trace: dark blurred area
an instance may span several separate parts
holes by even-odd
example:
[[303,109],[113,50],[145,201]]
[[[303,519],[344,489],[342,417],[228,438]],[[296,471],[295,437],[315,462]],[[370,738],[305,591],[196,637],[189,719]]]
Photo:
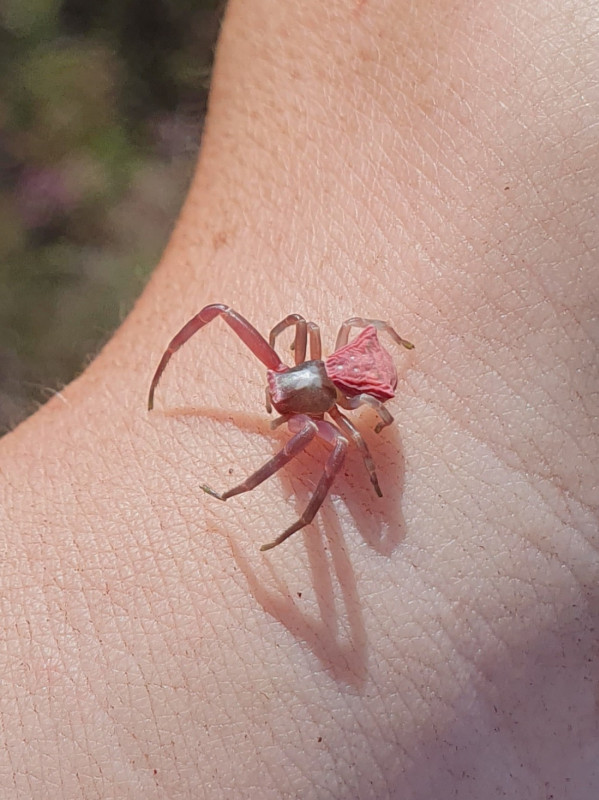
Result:
[[0,0],[0,434],[10,429],[81,371],[125,316],[162,253],[194,169],[205,110],[213,49],[223,5],[219,0],[39,0]]

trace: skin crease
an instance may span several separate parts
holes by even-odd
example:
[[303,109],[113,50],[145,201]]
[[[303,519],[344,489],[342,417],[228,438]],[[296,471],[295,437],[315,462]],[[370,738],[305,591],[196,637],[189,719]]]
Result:
[[[597,171],[597,7],[593,2],[472,3],[234,0],[228,8],[218,52],[209,118],[196,178],[163,261],[132,314],[86,373],[0,443],[1,602],[0,785],[3,798],[449,798],[595,798],[599,794],[597,447]],[[399,369],[398,395],[387,404],[397,423],[376,437],[370,410],[351,415],[371,446],[385,497],[379,501],[354,450],[315,523],[266,555],[257,550],[301,513],[328,449],[322,444],[250,494],[221,503],[198,490],[203,481],[222,490],[243,479],[289,438],[285,429],[270,432],[263,406],[264,369],[219,320],[202,331],[171,360],[148,416],[145,406],[150,377],[169,338],[209,301],[230,303],[264,333],[292,310],[320,323],[327,353],[343,319],[358,314],[387,319],[417,347],[409,353],[387,342]]]

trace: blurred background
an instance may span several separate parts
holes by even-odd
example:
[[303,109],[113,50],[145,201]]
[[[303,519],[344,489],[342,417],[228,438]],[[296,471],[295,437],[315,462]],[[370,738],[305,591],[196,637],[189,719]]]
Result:
[[10,429],[84,369],[125,316],[161,255],[193,174],[205,110],[213,50],[224,4],[220,0],[0,0],[0,435]]

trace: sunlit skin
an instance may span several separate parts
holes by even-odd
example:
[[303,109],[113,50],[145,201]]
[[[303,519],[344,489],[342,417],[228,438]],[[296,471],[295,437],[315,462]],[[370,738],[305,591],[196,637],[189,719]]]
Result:
[[[397,380],[397,373],[391,357],[378,341],[377,330],[385,332],[395,341],[406,349],[413,349],[413,344],[402,338],[387,322],[357,317],[349,318],[340,327],[334,352],[323,361],[319,326],[297,314],[290,314],[272,329],[268,341],[239,313],[222,304],[212,304],[205,307],[186,323],[170,342],[159,363],[151,383],[148,400],[148,410],[153,410],[155,389],[172,355],[198,331],[220,315],[252,352],[267,368],[266,408],[270,414],[273,408],[281,415],[271,423],[273,429],[285,422],[294,435],[281,450],[240,484],[221,493],[203,484],[202,489],[212,496],[224,501],[233,496],[252,490],[296,457],[317,437],[331,445],[332,449],[314,493],[302,515],[275,539],[259,548],[264,551],[274,548],[311,522],[321,506],[343,463],[350,439],[360,452],[377,496],[382,494],[369,448],[360,433],[338,408],[355,409],[362,405],[371,405],[381,418],[375,429],[377,433],[394,421],[383,403],[394,397]],[[294,348],[295,366],[289,367],[279,357],[274,348],[276,339],[285,329],[295,327]],[[348,345],[349,334],[352,327],[363,328],[362,332]],[[309,335],[311,360],[305,360]],[[334,421],[325,420],[325,413]]]
[[[586,800],[599,797],[597,715],[599,602],[597,309],[599,305],[597,199],[597,3],[494,3],[229,0],[222,30],[197,175],[162,262],[120,330],[85,372],[0,443],[0,527],[2,531],[0,751],[1,800],[63,798],[301,800],[487,800]],[[353,447],[336,482],[341,501],[325,503],[311,526],[265,557],[256,547],[283,529],[284,495],[309,485],[310,458],[297,459],[254,492],[225,505],[198,495],[199,478],[231,472],[231,486],[272,454],[259,391],[265,371],[220,319],[177,354],[165,377],[164,413],[143,413],[151,372],[172,335],[211,299],[224,299],[265,332],[292,309],[309,311],[333,349],[338,322],[358,312],[388,320],[417,345],[412,355],[388,344],[401,376],[395,400],[384,403],[398,420],[371,445],[385,497],[376,499]],[[246,390],[258,378],[258,401]]]

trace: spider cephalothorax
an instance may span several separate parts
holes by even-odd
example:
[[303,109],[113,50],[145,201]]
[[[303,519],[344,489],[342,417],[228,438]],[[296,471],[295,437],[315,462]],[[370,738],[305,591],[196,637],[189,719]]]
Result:
[[[272,422],[273,428],[285,422],[294,435],[281,451],[239,485],[220,494],[207,486],[201,486],[207,493],[222,500],[255,488],[301,452],[317,435],[333,447],[313,495],[301,517],[270,543],[262,546],[261,550],[271,549],[311,522],[325,498],[344,459],[349,440],[353,441],[361,453],[372,484],[378,495],[382,496],[373,461],[367,445],[359,432],[339,408],[350,409],[366,404],[374,408],[381,419],[374,429],[377,433],[394,420],[384,403],[393,397],[397,384],[397,373],[390,355],[380,344],[376,331],[384,331],[405,348],[412,349],[413,345],[398,335],[386,322],[356,317],[345,320],[339,331],[334,352],[326,359],[322,359],[320,334],[318,326],[297,314],[290,314],[272,329],[268,342],[248,321],[232,309],[222,304],[212,304],[205,307],[188,322],[171,341],[160,362],[151,383],[147,409],[152,410],[155,389],[170,358],[191,336],[220,315],[267,368],[266,408],[269,413],[274,409],[281,415]],[[276,338],[289,327],[295,327],[294,352],[295,365],[290,367],[283,363],[274,349]],[[351,327],[363,328],[360,334],[348,343]],[[308,337],[310,345],[310,360],[306,360]]]

